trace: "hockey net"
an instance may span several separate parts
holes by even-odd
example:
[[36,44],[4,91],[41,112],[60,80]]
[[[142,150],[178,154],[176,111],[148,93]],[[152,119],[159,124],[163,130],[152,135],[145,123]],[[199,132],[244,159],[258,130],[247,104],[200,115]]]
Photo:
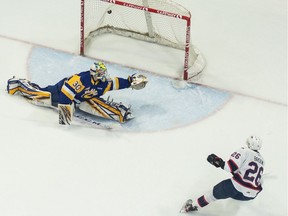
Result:
[[205,65],[205,61],[199,51],[194,47],[190,41],[191,15],[189,11],[182,6],[170,0],[126,0],[122,1],[114,0],[81,0],[81,29],[80,52],[81,55],[85,55],[85,49],[93,38],[105,33],[110,33],[128,37],[170,47],[184,51],[183,70],[177,78],[186,80],[198,77],[201,73]]

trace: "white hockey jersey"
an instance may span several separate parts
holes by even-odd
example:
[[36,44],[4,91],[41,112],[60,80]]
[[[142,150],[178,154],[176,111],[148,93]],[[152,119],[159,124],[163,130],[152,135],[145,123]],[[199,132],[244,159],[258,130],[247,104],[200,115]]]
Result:
[[232,173],[233,175],[232,182],[234,186],[237,190],[241,192],[247,197],[256,197],[258,193],[262,190],[262,179],[261,179],[264,169],[264,160],[260,153],[252,150],[246,147],[243,147],[238,150],[232,153],[229,160],[225,163],[224,170]]

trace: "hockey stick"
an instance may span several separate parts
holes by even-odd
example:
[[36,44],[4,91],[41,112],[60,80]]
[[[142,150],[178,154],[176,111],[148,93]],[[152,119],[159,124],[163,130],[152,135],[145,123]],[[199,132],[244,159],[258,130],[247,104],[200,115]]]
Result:
[[[116,129],[116,128],[120,129],[121,127],[121,125],[116,123],[111,124],[107,124],[103,123],[97,121],[75,112],[73,116],[75,121],[76,121],[82,125],[88,126],[92,128],[102,129],[109,130]],[[30,103],[36,105],[53,109],[53,111],[58,112],[58,108],[51,105],[50,106],[44,105],[40,102],[37,100],[31,100],[31,98],[27,97],[23,94],[21,95]]]
[[86,117],[79,114],[75,114],[74,112],[74,120],[75,120],[82,124],[93,128],[104,129],[113,130],[111,129],[119,128],[119,124],[115,125],[117,124],[109,124],[101,123],[92,119]]

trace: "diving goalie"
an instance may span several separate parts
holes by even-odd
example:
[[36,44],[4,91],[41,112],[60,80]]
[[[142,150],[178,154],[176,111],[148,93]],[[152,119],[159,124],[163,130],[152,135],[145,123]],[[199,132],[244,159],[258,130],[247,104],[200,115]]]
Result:
[[72,121],[75,108],[96,116],[114,120],[123,123],[133,118],[131,107],[108,99],[106,100],[100,97],[109,91],[130,88],[138,90],[143,89],[148,82],[147,76],[133,74],[126,79],[119,77],[110,78],[106,66],[103,62],[94,62],[91,66],[89,70],[64,78],[54,85],[49,85],[42,88],[37,84],[33,83],[26,79],[17,79],[14,77],[8,80],[7,85],[7,92],[12,95],[19,94],[29,100],[33,104],[41,106],[56,108],[58,109],[59,117],[59,124],[64,125],[70,125]]

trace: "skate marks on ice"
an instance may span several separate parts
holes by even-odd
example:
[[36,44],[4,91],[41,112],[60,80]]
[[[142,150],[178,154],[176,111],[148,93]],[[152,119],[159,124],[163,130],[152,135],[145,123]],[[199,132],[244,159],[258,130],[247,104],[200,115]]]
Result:
[[[117,128],[119,130],[135,132],[149,132],[166,130],[185,126],[201,120],[214,113],[223,107],[231,97],[230,93],[199,85],[188,83],[184,88],[174,88],[172,83],[173,79],[160,76],[148,72],[130,68],[107,62],[106,63],[110,77],[118,76],[125,78],[135,73],[141,73],[148,77],[149,81],[146,87],[141,90],[124,89],[122,90],[108,92],[102,97],[106,99],[109,95],[114,101],[130,105],[135,118]],[[28,78],[42,86],[53,84],[57,82],[64,77],[90,69],[90,65],[96,60],[76,55],[70,54],[47,48],[35,46],[32,50],[28,62]],[[101,119],[90,115],[85,116],[91,120],[107,124],[111,124],[110,120]]]

